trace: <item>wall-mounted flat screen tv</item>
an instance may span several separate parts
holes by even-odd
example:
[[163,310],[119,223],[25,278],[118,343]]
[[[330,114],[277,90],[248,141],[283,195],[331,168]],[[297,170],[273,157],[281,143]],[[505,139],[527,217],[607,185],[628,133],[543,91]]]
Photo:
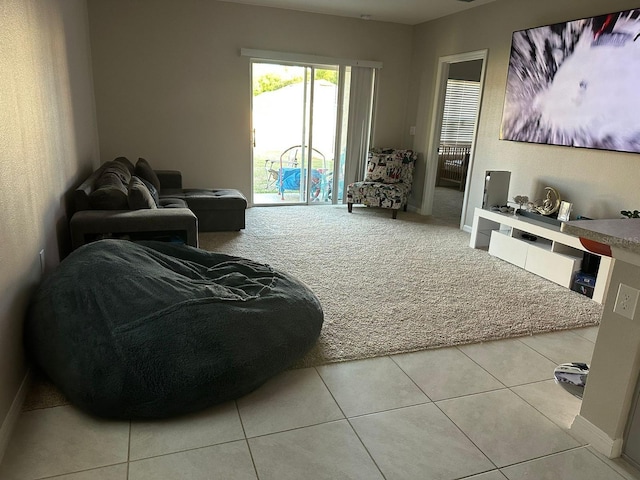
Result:
[[507,140],[640,153],[640,8],[518,31],[513,33],[500,138]]

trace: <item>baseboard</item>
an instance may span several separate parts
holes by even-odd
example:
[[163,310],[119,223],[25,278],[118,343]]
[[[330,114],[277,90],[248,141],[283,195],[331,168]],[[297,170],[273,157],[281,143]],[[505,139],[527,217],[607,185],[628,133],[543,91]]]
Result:
[[576,415],[570,429],[571,433],[581,440],[590,444],[595,450],[609,458],[616,458],[620,456],[622,452],[623,438],[612,439],[604,432],[580,415]]
[[18,391],[15,396],[10,408],[0,428],[0,463],[1,463],[5,452],[14,429],[20,416],[23,404],[27,394],[31,376],[31,370],[27,371]]
[[464,225],[462,229],[464,232],[471,233],[472,231],[472,226],[466,225]]

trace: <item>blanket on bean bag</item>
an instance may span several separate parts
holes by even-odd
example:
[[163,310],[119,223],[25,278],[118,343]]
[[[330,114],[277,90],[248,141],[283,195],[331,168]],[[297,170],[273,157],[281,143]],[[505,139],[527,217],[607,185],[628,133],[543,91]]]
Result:
[[31,303],[25,324],[25,339],[27,351],[33,360],[75,405],[95,415],[114,418],[163,417],[189,412],[239,397],[253,390],[300,358],[317,341],[323,321],[323,312],[318,299],[306,285],[286,273],[247,259],[161,242],[131,242],[123,240],[102,240],[85,245],[71,254],[40,285]]

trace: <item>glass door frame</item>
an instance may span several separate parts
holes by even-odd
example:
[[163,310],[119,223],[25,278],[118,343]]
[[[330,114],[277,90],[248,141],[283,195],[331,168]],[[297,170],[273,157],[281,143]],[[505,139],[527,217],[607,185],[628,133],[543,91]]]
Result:
[[304,186],[300,185],[300,202],[274,203],[255,203],[255,177],[254,173],[256,138],[256,132],[254,124],[254,98],[253,91],[251,91],[251,121],[252,143],[251,153],[252,177],[252,204],[261,206],[335,204],[342,203],[339,192],[344,190],[344,186],[339,185],[343,177],[340,173],[344,168],[344,163],[341,159],[341,152],[343,148],[343,123],[345,116],[348,116],[348,105],[344,104],[346,86],[345,81],[346,65],[304,62],[300,61],[296,62],[257,58],[250,58],[250,85],[254,85],[254,64],[269,64],[304,68],[304,101],[301,145],[302,149],[300,168],[312,172],[313,148],[314,106],[316,87],[315,71],[320,69],[335,70],[338,75],[338,84],[336,112],[334,127],[333,154],[333,169],[330,188],[335,193],[331,195],[330,202],[314,202],[311,196],[312,188],[312,175],[308,174],[300,176],[305,179]]

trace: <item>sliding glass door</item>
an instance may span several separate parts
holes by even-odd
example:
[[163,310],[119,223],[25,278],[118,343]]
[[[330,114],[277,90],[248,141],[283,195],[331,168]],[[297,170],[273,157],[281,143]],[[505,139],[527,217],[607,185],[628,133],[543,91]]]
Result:
[[340,107],[345,85],[342,73],[346,68],[335,65],[303,65],[252,61],[253,178],[253,203],[257,205],[321,203],[325,204],[338,203],[343,188],[338,186],[339,180],[343,178],[344,160],[340,162],[340,152],[344,150],[339,141],[343,120],[346,116],[346,110]]

